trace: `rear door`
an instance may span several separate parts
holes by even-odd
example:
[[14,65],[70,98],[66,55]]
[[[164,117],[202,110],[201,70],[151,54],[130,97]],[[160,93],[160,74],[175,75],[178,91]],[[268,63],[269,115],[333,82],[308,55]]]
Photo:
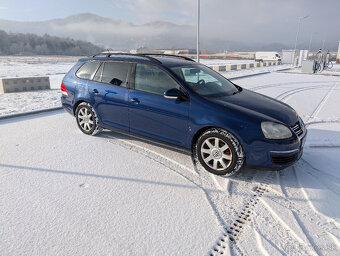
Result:
[[130,89],[129,102],[130,131],[136,133],[166,142],[184,147],[188,132],[188,126],[189,100],[177,100],[164,98],[163,94],[167,90],[173,88],[181,89],[179,84],[166,72],[158,67],[152,65],[142,64],[137,64],[134,73],[134,89]]
[[92,80],[88,82],[88,88],[90,96],[95,103],[94,106],[102,123],[107,126],[127,131],[129,130],[128,103],[128,79],[132,64],[125,62],[106,61],[101,64]]

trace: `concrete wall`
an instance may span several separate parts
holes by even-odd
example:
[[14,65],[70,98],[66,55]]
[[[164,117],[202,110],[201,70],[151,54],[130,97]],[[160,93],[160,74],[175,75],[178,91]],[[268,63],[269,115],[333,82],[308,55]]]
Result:
[[[294,50],[282,50],[281,58],[281,62],[284,64],[293,64],[294,52]],[[297,54],[294,55],[297,56]]]
[[47,77],[38,77],[16,78],[1,78],[0,81],[0,94],[14,92],[28,91],[37,90],[50,89],[50,84],[49,77],[45,76]]
[[282,64],[277,61],[273,61],[275,62],[259,62],[243,64],[224,65],[217,66],[213,66],[212,69],[218,72],[221,71],[226,71],[237,70],[253,68],[257,67],[270,66],[278,65]]

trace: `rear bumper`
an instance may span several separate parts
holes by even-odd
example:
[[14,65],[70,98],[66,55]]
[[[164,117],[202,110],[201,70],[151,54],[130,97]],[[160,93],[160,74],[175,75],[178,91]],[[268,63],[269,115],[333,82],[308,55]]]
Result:
[[74,116],[73,110],[73,106],[66,100],[64,96],[62,96],[61,99],[62,106],[64,110],[65,110],[73,116]]

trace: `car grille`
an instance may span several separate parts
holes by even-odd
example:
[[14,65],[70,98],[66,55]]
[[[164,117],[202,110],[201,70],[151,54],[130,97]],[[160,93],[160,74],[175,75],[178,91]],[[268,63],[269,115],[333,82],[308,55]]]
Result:
[[297,159],[297,155],[298,155],[296,152],[295,154],[286,156],[277,156],[271,155],[272,162],[275,164],[279,164],[279,165],[283,164],[287,164],[296,160]]
[[303,130],[299,121],[295,124],[296,125],[291,126],[291,128],[298,137],[299,137],[303,134]]

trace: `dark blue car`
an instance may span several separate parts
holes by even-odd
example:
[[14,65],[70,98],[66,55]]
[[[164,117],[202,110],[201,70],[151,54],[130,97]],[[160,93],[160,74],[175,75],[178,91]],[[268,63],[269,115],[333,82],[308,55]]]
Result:
[[241,88],[208,67],[185,57],[168,55],[144,54],[112,54],[108,53],[80,59],[64,78],[61,86],[62,94],[61,100],[63,108],[76,117],[77,123],[82,132],[89,135],[94,135],[104,128],[134,135],[190,151],[199,161],[206,170],[218,175],[229,175],[238,171],[245,162],[247,165],[279,169],[289,166],[301,157],[307,131],[304,124],[295,111],[290,106],[269,97]]

